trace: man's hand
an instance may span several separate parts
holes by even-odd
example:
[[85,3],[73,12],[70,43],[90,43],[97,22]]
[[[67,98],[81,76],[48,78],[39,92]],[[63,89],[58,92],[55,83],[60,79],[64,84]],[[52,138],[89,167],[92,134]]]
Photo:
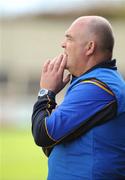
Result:
[[70,81],[70,74],[68,75],[63,79],[65,67],[66,67],[67,60],[67,56],[65,55],[59,55],[59,56],[55,58],[51,61],[50,60],[45,63],[43,68],[40,82],[40,88],[44,88],[52,91],[56,94],[64,88],[66,84]]

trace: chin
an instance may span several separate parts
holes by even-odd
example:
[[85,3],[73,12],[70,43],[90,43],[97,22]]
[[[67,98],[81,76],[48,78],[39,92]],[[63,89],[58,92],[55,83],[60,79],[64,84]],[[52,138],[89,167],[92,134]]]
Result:
[[65,68],[71,75],[72,73],[71,68],[68,66],[66,66]]

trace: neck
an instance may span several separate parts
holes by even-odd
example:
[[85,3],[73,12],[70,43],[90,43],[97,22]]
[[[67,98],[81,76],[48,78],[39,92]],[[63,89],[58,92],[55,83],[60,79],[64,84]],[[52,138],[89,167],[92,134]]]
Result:
[[97,63],[97,62],[93,60],[94,61],[84,61],[84,64],[80,65],[79,67],[75,68],[75,72],[72,74],[77,77],[78,77],[85,73],[90,69],[99,63]]
[[107,60],[111,59],[111,56],[104,56],[100,55],[102,56],[94,57],[89,58],[89,60],[82,61],[85,62],[74,70],[76,71],[72,74],[77,77],[78,77],[85,73],[95,66]]

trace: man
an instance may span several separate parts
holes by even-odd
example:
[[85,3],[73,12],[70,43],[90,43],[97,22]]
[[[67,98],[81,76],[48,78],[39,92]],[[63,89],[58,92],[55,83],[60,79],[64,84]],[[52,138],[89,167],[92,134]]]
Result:
[[[116,61],[112,60],[112,56],[114,43],[114,38],[111,26],[109,22],[105,18],[97,16],[86,16],[76,19],[66,32],[62,46],[64,49],[64,54],[62,54],[50,61],[46,62],[43,68],[40,84],[41,89],[38,96],[38,99],[34,107],[32,118],[32,131],[36,144],[42,147],[46,155],[49,156],[48,163],[49,172],[48,173],[48,180],[116,180],[125,179],[125,82],[117,70]],[[65,69],[68,69],[72,77],[72,79],[62,103],[56,108],[55,95],[60,92],[69,81],[70,77],[69,75],[63,78]]]

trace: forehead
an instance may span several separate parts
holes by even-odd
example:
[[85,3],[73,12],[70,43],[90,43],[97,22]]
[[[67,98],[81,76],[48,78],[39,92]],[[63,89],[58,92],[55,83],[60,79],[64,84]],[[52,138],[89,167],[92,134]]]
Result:
[[72,36],[76,36],[84,33],[84,27],[83,23],[73,22],[75,23],[72,23],[70,27],[66,30],[65,35],[67,35],[67,34]]

